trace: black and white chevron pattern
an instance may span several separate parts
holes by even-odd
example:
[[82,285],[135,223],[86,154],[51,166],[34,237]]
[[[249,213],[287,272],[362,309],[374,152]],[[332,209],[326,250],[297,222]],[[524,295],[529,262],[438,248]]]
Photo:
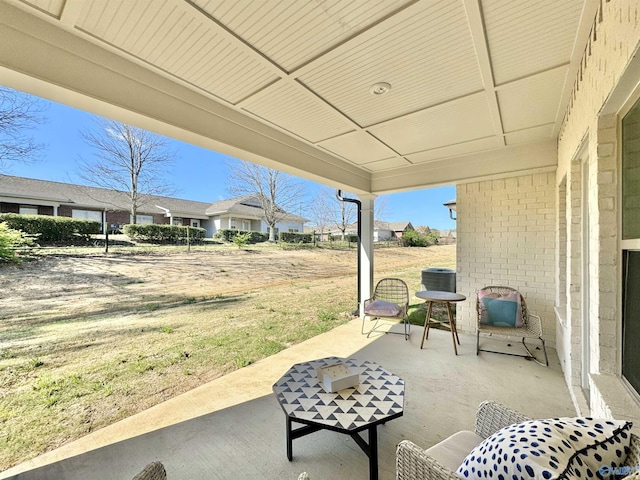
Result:
[[[293,365],[273,386],[273,390],[286,413],[292,420],[301,419],[344,430],[356,430],[402,412],[404,400],[404,381],[373,362],[331,357]],[[317,368],[335,363],[340,361],[345,362],[351,371],[359,374],[359,385],[333,393],[327,393],[318,382]]]

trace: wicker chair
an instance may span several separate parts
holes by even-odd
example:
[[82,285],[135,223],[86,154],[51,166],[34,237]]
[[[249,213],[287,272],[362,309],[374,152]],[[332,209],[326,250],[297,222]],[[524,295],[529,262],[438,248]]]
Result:
[[[396,480],[416,480],[439,479],[461,480],[455,472],[466,456],[475,446],[468,443],[462,448],[457,440],[459,434],[466,433],[468,437],[474,434],[471,432],[458,432],[439,444],[426,450],[408,440],[404,440],[398,445],[396,455]],[[476,415],[475,426],[475,434],[479,442],[506,426],[528,420],[529,418],[515,411],[494,402],[487,401],[480,405]],[[632,433],[630,449],[625,465],[631,467],[636,467],[640,465],[640,437]],[[640,470],[634,470],[626,479],[640,480]],[[448,443],[448,455],[443,455],[444,443]],[[456,459],[451,458],[451,453],[459,457]]]
[[[386,319],[401,320],[404,324],[404,333],[388,331],[384,333],[404,334],[405,340],[409,339],[410,327],[408,320],[409,293],[407,285],[403,280],[395,278],[383,278],[377,284],[374,290],[373,297],[364,301],[364,313],[361,333],[369,336],[380,327],[379,320]],[[375,321],[374,326],[365,332],[365,324],[367,317]]]
[[162,463],[158,461],[156,461],[149,464],[139,473],[132,480],[166,480],[167,477],[165,469]]
[[[520,296],[522,311],[523,323],[523,327],[512,327],[488,325],[480,322],[481,314],[481,305],[479,295],[476,298],[477,324],[476,332],[477,336],[476,347],[476,352],[478,355],[480,351],[518,356],[533,360],[542,365],[548,366],[549,364],[546,349],[545,341],[542,337],[542,323],[540,317],[532,314],[528,311],[525,299],[516,289],[504,286],[487,286],[478,291],[478,295],[482,292],[493,294],[503,295],[517,292]],[[522,337],[522,342],[527,354],[522,354],[484,349],[480,348],[480,335],[481,333],[490,335]],[[540,341],[544,356],[544,363],[539,360],[533,354],[525,342],[525,339],[536,339]]]

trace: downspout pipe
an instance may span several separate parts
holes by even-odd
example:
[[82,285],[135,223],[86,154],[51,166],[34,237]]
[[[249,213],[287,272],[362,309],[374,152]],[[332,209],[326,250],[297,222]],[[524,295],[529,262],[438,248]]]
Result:
[[342,192],[339,188],[336,192],[336,196],[339,201],[352,203],[356,204],[357,208],[357,278],[357,307],[352,313],[352,315],[356,316],[360,314],[360,308],[362,300],[361,291],[361,236],[361,212],[362,208],[361,201],[356,199],[348,198],[342,196]]

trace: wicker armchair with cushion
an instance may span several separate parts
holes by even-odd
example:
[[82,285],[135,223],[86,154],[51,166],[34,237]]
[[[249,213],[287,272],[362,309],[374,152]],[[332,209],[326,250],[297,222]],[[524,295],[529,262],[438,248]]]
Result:
[[[383,278],[377,283],[373,293],[373,297],[364,301],[364,313],[361,333],[368,336],[379,328],[379,319],[396,320],[401,320],[404,324],[404,333],[400,332],[386,331],[383,333],[389,333],[404,334],[405,340],[409,340],[410,326],[408,322],[409,290],[406,284],[403,280],[395,278]],[[375,321],[374,325],[367,331],[365,331],[365,324],[367,317]]]
[[[478,290],[476,300],[477,322],[476,333],[477,337],[476,346],[477,355],[480,351],[518,356],[533,360],[542,365],[549,366],[545,342],[542,336],[542,322],[540,317],[529,312],[525,299],[519,291],[513,288],[504,286],[488,286]],[[491,350],[481,348],[480,341],[481,334],[491,335],[520,337],[526,353],[521,354],[510,352]],[[544,362],[537,359],[525,342],[526,339],[539,341],[544,355]]]
[[[600,477],[640,479],[640,438],[630,432],[631,423],[621,421],[593,420],[588,418],[532,420],[517,412],[494,402],[483,402],[477,411],[474,432],[464,431],[458,432],[432,447],[426,450],[408,440],[399,443],[396,454],[396,480],[407,480],[481,478],[497,478],[501,475],[505,478],[556,478],[564,474],[563,478],[586,478],[591,475],[595,478],[594,468],[601,471]],[[515,424],[523,424],[518,429],[510,428]],[[511,441],[501,441],[506,435]],[[493,470],[489,476],[487,470]]]

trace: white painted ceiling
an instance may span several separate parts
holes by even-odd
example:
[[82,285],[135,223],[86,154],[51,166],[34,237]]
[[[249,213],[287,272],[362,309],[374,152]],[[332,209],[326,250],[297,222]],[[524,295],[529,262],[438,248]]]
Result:
[[[468,180],[480,177],[554,168],[555,144],[597,8],[597,0],[23,0],[0,0],[0,83],[103,114],[130,121],[191,142],[357,192],[379,193]],[[370,88],[380,81],[392,85],[387,94],[375,96]]]

